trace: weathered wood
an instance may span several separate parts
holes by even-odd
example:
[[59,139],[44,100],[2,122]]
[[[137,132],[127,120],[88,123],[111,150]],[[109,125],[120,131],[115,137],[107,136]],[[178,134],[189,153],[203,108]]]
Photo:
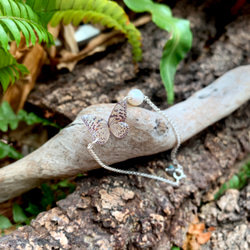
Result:
[[[91,106],[80,113],[70,127],[63,129],[60,133],[34,152],[20,160],[10,165],[0,169],[0,190],[1,188],[0,202],[1,202],[16,196],[37,186],[47,179],[51,179],[65,177],[71,177],[80,173],[88,171],[95,168],[100,167],[94,160],[86,149],[88,144],[92,139],[86,127],[81,125],[81,116],[84,114],[93,114],[101,117],[107,120],[112,109],[113,105],[104,104]],[[181,136],[182,143],[189,139],[217,121],[227,116],[238,108],[250,98],[250,66],[242,66],[227,73],[218,79],[214,83],[199,91],[194,95],[185,101],[165,110],[165,114],[169,116],[175,123]],[[130,133],[124,138],[120,140],[116,138],[111,137],[107,144],[95,147],[96,153],[105,164],[112,164],[136,157],[149,155],[165,151],[173,147],[176,142],[172,129],[160,114],[140,108],[128,106],[128,116],[126,120],[130,127]]]

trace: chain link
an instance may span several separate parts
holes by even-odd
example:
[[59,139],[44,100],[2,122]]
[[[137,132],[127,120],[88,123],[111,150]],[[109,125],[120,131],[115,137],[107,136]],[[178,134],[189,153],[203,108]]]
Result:
[[174,186],[178,186],[179,182],[180,181],[177,181],[175,182],[165,178],[157,176],[144,173],[132,171],[117,169],[110,166],[104,164],[93,150],[94,143],[93,142],[89,144],[87,148],[88,148],[88,150],[92,156],[100,166],[110,171],[116,172],[122,174],[135,175],[144,177],[157,180],[170,184]]

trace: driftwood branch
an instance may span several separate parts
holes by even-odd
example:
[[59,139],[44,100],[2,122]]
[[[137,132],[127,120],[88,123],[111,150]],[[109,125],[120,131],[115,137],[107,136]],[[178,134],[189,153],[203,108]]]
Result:
[[[31,154],[16,162],[10,165],[0,169],[0,202],[1,202],[21,194],[49,179],[74,176],[79,173],[91,170],[99,167],[90,155],[86,148],[88,144],[92,139],[85,126],[79,125],[82,115],[90,113],[106,118],[108,117],[113,107],[111,104],[103,104],[88,107],[81,112],[70,126],[64,129],[57,135]],[[182,142],[187,140],[217,121],[227,116],[242,105],[245,102],[250,99],[250,66],[242,66],[230,71],[218,79],[212,84],[196,93],[188,99],[164,111],[175,123],[181,135]],[[173,147],[175,143],[175,138],[171,128],[159,114],[148,110],[136,107],[128,107],[128,117],[126,121],[130,126],[130,134],[121,140],[111,137],[107,145],[95,147],[95,151],[105,164],[111,164],[123,161],[131,158],[153,154],[167,150]]]

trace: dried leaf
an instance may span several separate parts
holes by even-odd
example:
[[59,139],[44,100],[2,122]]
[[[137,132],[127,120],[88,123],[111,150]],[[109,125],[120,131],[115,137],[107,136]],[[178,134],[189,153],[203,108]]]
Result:
[[70,25],[64,26],[63,27],[62,32],[63,30],[63,41],[66,49],[71,52],[74,53],[78,53],[79,51],[78,45],[75,38],[75,30],[72,24],[68,24]]
[[15,227],[14,225],[4,230],[3,231],[5,235],[8,235],[15,231],[17,229],[16,226]]
[[[55,39],[57,39],[59,35],[60,31],[62,27],[60,24],[55,27],[51,27],[50,23],[48,26],[48,31],[52,34]],[[57,50],[55,45],[53,45],[49,48],[47,48],[47,50],[49,54],[50,59],[53,60],[56,56],[56,54]]]
[[[80,52],[79,51],[78,45],[75,38],[75,30],[72,24],[70,24],[66,26],[63,26],[63,30],[62,35],[63,41],[65,48],[60,53],[62,57],[63,58],[65,59],[72,56],[72,55],[76,55]],[[66,68],[71,72],[74,68],[78,61],[79,60],[73,60],[75,61],[62,62],[57,65],[57,69]]]
[[200,245],[197,241],[195,236],[191,236],[189,237],[189,241],[188,248],[186,249],[191,250],[191,249],[194,250],[200,250]]
[[209,227],[207,230],[210,232],[215,231],[216,228],[214,227]]
[[11,104],[12,108],[16,112],[23,108],[23,106],[26,100],[28,95],[33,88],[36,80],[40,72],[41,68],[44,63],[46,56],[44,49],[40,44],[36,44],[24,57],[22,63],[27,67],[30,72],[28,76],[24,78],[20,78],[16,83],[8,88],[4,96],[3,100],[6,101]]
[[[103,51],[105,50],[107,46],[120,42],[125,39],[124,36],[121,36],[120,32],[116,31],[112,31],[107,33],[103,33],[94,38],[78,53],[77,54],[73,53],[68,53],[66,57],[64,53],[64,55],[59,61],[60,64],[64,62],[65,63],[72,62],[76,61],[77,62],[87,57],[88,56],[98,52]],[[143,25],[147,23],[151,20],[151,16],[147,15],[146,15],[139,18],[132,23],[137,27]],[[116,37],[118,36],[119,37],[115,39],[111,39]],[[97,48],[100,47],[102,48]]]
[[27,53],[30,49],[32,46],[32,44],[30,44],[31,47],[27,47],[26,43],[25,38],[22,34],[21,36],[21,40],[18,48],[17,45],[15,41],[10,43],[10,52],[14,57],[15,59],[19,61],[19,62],[23,60],[23,58]]
[[200,224],[197,224],[193,225],[195,224],[190,224],[188,231],[189,234],[195,235],[199,235],[205,228],[205,224],[203,223],[198,223]]
[[205,224],[203,223],[199,223],[199,219],[197,215],[196,215],[193,220],[191,224],[189,226],[186,238],[184,241],[182,248],[185,250],[189,250],[190,249],[195,250],[199,250],[201,245],[205,243],[210,240],[211,235],[211,231],[213,231],[216,229],[213,227],[211,227],[207,230],[210,232],[203,232],[205,228]]
[[198,224],[200,222],[199,219],[198,215],[195,215],[195,216],[192,221],[192,224]]
[[209,240],[211,236],[211,232],[204,232],[206,233],[202,233],[197,236],[197,241],[200,245],[203,244],[204,244],[209,241]]

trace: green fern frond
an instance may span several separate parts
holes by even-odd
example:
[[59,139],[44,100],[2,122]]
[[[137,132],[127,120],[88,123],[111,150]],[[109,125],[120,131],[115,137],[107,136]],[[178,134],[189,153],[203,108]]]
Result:
[[30,40],[34,46],[37,35],[39,43],[44,41],[49,45],[54,43],[52,35],[48,32],[39,19],[39,17],[30,7],[30,6],[22,2],[15,0],[4,0],[0,2],[0,38],[1,48],[2,46],[6,52],[7,50],[9,41],[16,41],[18,47],[21,40],[21,36],[20,32],[22,32],[26,40],[27,47],[29,45]]
[[23,75],[29,72],[25,66],[21,64],[17,63],[16,59],[8,52],[4,51],[1,47],[0,50],[0,82],[3,88],[4,91],[4,93],[11,82],[12,84],[17,80],[19,79],[21,73],[22,76]]
[[[142,56],[141,45],[141,37],[140,32],[136,29],[134,25],[130,23],[128,18],[126,14],[122,8],[115,2],[106,0],[71,0],[73,1],[63,0],[59,1],[55,0],[46,1],[42,0],[27,0],[27,4],[35,11],[44,18],[49,15],[50,17],[53,12],[53,16],[51,19],[51,25],[55,26],[61,21],[66,25],[72,22],[75,26],[82,22],[86,23],[90,22],[95,23],[99,23],[110,28],[113,28],[120,31],[125,34],[133,48],[132,51],[134,60],[137,61],[141,60]],[[45,15],[42,13],[46,12]]]

